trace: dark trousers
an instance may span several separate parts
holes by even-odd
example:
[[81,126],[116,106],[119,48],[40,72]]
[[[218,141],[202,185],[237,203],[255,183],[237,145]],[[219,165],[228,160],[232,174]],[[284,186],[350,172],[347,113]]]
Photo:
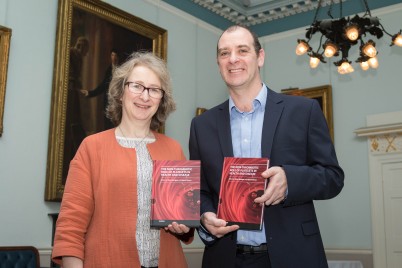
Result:
[[236,257],[236,268],[271,268],[271,266],[268,251],[266,253],[250,254],[251,253],[237,254]]

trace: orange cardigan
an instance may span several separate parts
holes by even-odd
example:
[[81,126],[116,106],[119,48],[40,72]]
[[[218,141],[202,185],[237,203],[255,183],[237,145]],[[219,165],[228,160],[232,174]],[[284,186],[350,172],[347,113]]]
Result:
[[[84,267],[140,267],[139,258],[136,243],[137,197],[137,181],[136,154],[135,150],[121,147],[115,139],[114,128],[89,136],[83,141],[74,158],[71,162],[56,228],[52,257],[54,262],[61,264],[61,256],[74,256],[84,260]],[[182,236],[176,236],[161,229],[160,238],[159,268],[179,268],[187,266],[180,240],[187,244],[192,243],[194,231]],[[156,142],[147,145],[148,149],[153,160],[173,160],[186,159],[178,142],[164,135],[154,132]]]

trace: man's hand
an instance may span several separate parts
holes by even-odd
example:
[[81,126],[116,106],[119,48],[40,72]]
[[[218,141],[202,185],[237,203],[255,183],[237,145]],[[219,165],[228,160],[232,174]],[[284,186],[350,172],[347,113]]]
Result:
[[286,193],[288,185],[287,184],[287,180],[286,175],[282,167],[274,166],[269,168],[261,174],[264,178],[269,180],[268,185],[263,195],[255,199],[253,202],[262,204],[263,203],[268,206],[271,205],[276,205],[282,202],[286,197]]
[[226,221],[222,219],[218,219],[216,214],[212,212],[206,212],[201,216],[201,221],[202,225],[206,228],[208,232],[216,237],[220,238],[224,236],[226,234],[235,231],[239,229],[239,225],[234,225],[228,226]]
[[89,92],[88,90],[82,90],[84,89],[80,90],[81,94],[83,94],[86,98],[88,96]]

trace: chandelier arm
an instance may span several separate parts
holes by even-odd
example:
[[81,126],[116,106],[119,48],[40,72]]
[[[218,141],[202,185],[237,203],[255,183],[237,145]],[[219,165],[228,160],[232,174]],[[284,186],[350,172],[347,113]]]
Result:
[[366,13],[368,13],[371,18],[371,13],[368,5],[367,0],[364,0],[365,7],[366,9]]
[[343,16],[343,9],[342,0],[340,0],[340,18],[344,17]]
[[319,51],[321,48],[322,42],[324,35],[321,35],[319,45],[317,50],[316,53],[319,53]]
[[312,24],[313,24],[317,21],[317,17],[322,4],[322,0],[319,0],[316,12],[315,13],[314,18]]
[[333,19],[332,12],[332,7],[334,3],[334,0],[331,0],[329,8],[327,14],[331,19]]
[[[329,9],[327,13],[327,14],[331,19],[335,19],[334,18],[332,14],[332,8],[334,4],[334,0],[331,0]],[[344,17],[343,16],[343,9],[342,0],[338,1],[340,2],[340,18]]]
[[391,37],[394,35],[392,35],[386,31],[382,24],[380,22],[379,25],[383,32],[387,34],[387,35]]

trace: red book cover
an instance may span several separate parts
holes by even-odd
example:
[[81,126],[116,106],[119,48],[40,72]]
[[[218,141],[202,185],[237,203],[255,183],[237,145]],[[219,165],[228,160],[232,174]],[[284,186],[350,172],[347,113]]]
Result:
[[200,160],[155,160],[153,163],[153,175],[151,199],[151,226],[156,227],[162,227],[167,226],[174,221],[190,227],[198,227],[200,223]]
[[229,225],[239,225],[240,229],[257,230],[261,230],[262,226],[263,214],[264,207],[252,201],[263,194],[266,187],[267,180],[262,177],[261,173],[267,169],[268,163],[268,158],[247,158],[225,157],[223,165],[221,184],[217,216],[227,221]]

